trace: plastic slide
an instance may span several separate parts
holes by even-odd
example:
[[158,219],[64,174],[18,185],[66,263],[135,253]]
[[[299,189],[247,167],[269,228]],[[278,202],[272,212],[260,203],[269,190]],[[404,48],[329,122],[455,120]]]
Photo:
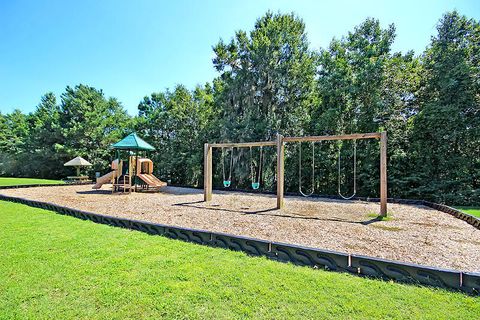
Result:
[[97,177],[96,184],[91,188],[94,189],[100,189],[104,183],[105,184],[111,182],[113,176],[115,172],[116,171],[112,171],[108,173],[98,178]]
[[143,181],[151,187],[158,188],[163,187],[167,185],[167,183],[160,180],[152,174],[138,174],[137,176]]

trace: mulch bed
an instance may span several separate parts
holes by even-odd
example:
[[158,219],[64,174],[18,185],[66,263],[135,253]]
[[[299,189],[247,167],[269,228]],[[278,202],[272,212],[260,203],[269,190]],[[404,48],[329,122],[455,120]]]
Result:
[[0,190],[1,194],[48,202],[77,209],[104,214],[170,225],[232,234],[331,250],[463,271],[480,271],[480,230],[446,213],[422,206],[399,204],[388,204],[391,220],[379,221],[374,217],[379,211],[379,203],[337,200],[314,198],[286,197],[284,210],[276,210],[276,196],[229,192],[215,192],[212,203],[204,203],[202,190],[183,188],[167,187],[158,193],[111,194],[107,185],[100,191],[91,190],[91,185],[79,185],[77,186],[56,186]]

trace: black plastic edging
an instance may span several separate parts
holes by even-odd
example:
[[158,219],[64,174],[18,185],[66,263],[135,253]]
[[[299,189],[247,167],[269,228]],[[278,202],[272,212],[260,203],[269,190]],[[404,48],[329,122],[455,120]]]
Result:
[[152,223],[147,221],[133,220],[78,210],[50,203],[3,195],[0,194],[0,200],[23,204],[34,207],[50,210],[60,214],[66,215],[103,224],[135,230],[154,235],[162,235],[170,238],[216,247],[246,252],[251,255],[262,256],[279,261],[328,270],[346,272],[370,277],[394,280],[400,282],[413,283],[463,291],[470,294],[480,295],[480,273],[465,272],[443,269],[376,258],[318,249],[233,235]]
[[423,205],[430,207],[439,211],[447,213],[451,215],[468,223],[476,228],[480,230],[480,218],[477,217],[466,213],[454,208],[441,204],[439,204],[427,201],[424,201]]

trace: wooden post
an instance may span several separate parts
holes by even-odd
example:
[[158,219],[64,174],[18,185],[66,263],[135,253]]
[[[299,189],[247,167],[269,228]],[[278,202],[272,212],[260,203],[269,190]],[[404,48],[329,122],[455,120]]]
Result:
[[207,201],[211,201],[212,197],[212,147],[207,143],[205,143],[204,148],[204,201],[209,202]]
[[[128,183],[128,193],[131,193],[131,188],[133,170],[132,157],[133,156],[129,156],[129,171],[128,178],[129,176]],[[125,192],[125,186],[126,188],[125,182],[125,178],[124,180],[124,185],[123,192]]]
[[134,170],[135,174],[133,177],[134,188],[134,192],[137,192],[136,177],[138,173],[138,166],[137,168],[138,162],[138,150],[136,150],[135,153],[135,161],[134,166],[135,166]]
[[283,136],[277,133],[277,139],[276,143],[277,147],[277,168],[276,172],[277,176],[277,209],[282,209],[284,205],[284,147]]
[[387,132],[381,132],[380,143],[380,203],[381,207],[380,210],[380,214],[383,218],[387,216]]

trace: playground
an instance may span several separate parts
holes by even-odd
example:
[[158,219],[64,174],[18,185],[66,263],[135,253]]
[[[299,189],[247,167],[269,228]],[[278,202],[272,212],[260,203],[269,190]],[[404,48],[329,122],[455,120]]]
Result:
[[246,1],[232,2],[134,2],[62,3],[10,2],[0,12],[5,29],[0,64],[5,74],[0,92],[0,319],[467,319],[480,319],[480,26],[480,11],[472,0],[434,2],[326,1]]
[[[177,227],[213,232],[327,250],[349,254],[366,256],[439,268],[471,272],[480,272],[480,230],[464,221],[446,213],[421,205],[387,203],[387,134],[383,132],[330,136],[285,137],[277,133],[275,141],[265,141],[234,143],[204,143],[204,190],[169,186],[154,175],[154,162],[146,156],[156,149],[133,132],[111,146],[114,157],[107,172],[97,178],[94,184],[86,184],[1,190],[0,194],[49,203],[83,211]],[[352,141],[353,148],[350,180],[352,188],[348,194],[342,191],[341,148],[338,149],[338,198],[311,197],[315,191],[315,143],[334,140],[341,141]],[[355,200],[357,189],[356,140],[371,140],[379,142],[379,189],[380,198],[378,202]],[[276,190],[275,194],[239,192],[232,189],[232,169],[234,161],[233,150],[249,149],[251,191],[255,191],[262,186],[262,166],[264,162],[262,150],[265,146],[276,150],[275,180]],[[300,148],[298,167],[298,196],[285,196],[285,147],[287,143],[297,143]],[[213,190],[214,164],[222,168],[223,186],[222,191]],[[302,162],[301,142],[310,143],[312,152],[310,163]],[[65,164],[78,167],[75,178],[81,177],[79,165],[92,165],[80,156]],[[302,169],[311,165],[311,172],[305,181],[311,180],[310,186],[302,186]],[[220,164],[213,156],[213,149],[221,150]],[[258,149],[257,157],[254,161],[252,149]],[[226,150],[230,151],[230,157],[226,157]]]
[[378,219],[379,203],[347,200],[332,200],[317,198],[285,197],[283,210],[276,209],[276,196],[234,192],[216,191],[210,202],[203,202],[203,192],[198,189],[166,187],[155,193],[111,193],[108,186],[98,191],[92,189],[91,185],[77,185],[1,190],[1,194],[37,200],[97,213],[176,226],[212,231],[344,252],[444,268],[468,271],[479,271],[480,255],[480,230],[446,213],[422,206],[398,204],[389,204],[389,216],[382,221]]

